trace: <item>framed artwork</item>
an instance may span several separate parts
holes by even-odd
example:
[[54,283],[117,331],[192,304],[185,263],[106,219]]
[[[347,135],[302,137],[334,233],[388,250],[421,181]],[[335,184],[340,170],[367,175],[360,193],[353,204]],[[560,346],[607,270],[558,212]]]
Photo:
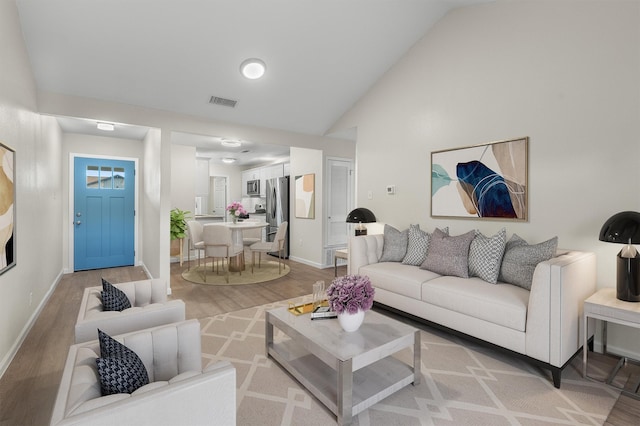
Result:
[[315,219],[315,174],[307,174],[295,177],[295,218]]
[[6,145],[0,142],[0,157],[1,161],[0,166],[0,246],[2,250],[0,254],[0,275],[16,265],[15,212],[15,151]]
[[431,217],[473,218],[524,221],[528,220],[528,136],[518,139],[494,142],[468,147],[431,152]]

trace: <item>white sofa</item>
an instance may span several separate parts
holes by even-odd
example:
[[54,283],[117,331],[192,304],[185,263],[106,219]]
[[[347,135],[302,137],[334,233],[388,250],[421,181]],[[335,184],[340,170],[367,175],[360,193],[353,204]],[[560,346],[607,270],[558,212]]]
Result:
[[185,320],[185,303],[181,300],[167,300],[166,287],[161,279],[150,279],[116,284],[113,285],[123,291],[131,303],[131,307],[122,311],[103,311],[101,296],[102,286],[85,288],[75,327],[75,343],[80,343],[97,339],[97,328],[110,335],[115,335],[156,326]]
[[388,308],[487,342],[523,356],[537,364],[551,370],[555,387],[560,387],[561,371],[581,347],[581,318],[583,301],[596,291],[596,263],[594,253],[575,251],[558,251],[556,257],[540,263],[536,266],[530,291],[514,285],[503,283],[491,284],[477,277],[465,278],[442,276],[428,270],[398,262],[378,262],[382,254],[384,241],[383,234],[353,237],[349,240],[348,274],[368,275],[375,289],[375,302],[378,307]]
[[209,364],[203,371],[202,366],[200,324],[196,319],[179,323],[166,325],[113,337],[135,352],[145,365],[150,383],[129,394],[124,393],[102,396],[96,361],[101,351],[98,340],[72,345],[68,354],[51,419],[51,425],[202,425],[207,424],[236,425],[236,375],[234,367],[228,361]]

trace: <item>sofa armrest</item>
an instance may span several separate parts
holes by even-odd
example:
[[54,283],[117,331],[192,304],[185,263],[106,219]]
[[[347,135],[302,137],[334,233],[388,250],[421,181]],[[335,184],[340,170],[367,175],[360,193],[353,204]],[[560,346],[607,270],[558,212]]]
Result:
[[229,362],[222,362],[213,369],[208,370],[187,379],[168,384],[140,394],[126,395],[106,405],[75,415],[71,414],[65,418],[57,405],[63,402],[57,399],[50,425],[102,425],[125,424],[148,425],[207,424],[236,425],[236,370]]
[[570,251],[537,265],[534,273],[527,314],[526,335],[526,349],[527,355],[555,366],[560,367],[574,355],[582,344],[582,309],[584,300],[596,291],[596,260],[595,253],[575,251]]
[[350,237],[348,247],[348,274],[358,275],[360,267],[375,263],[377,263],[382,254],[384,239],[383,234],[372,234],[374,235],[369,235]]

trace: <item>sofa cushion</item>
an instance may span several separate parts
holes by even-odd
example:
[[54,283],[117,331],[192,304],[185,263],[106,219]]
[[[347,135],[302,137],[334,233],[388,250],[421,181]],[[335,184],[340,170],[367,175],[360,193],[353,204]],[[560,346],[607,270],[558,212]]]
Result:
[[408,238],[408,230],[400,231],[389,225],[385,224],[384,229],[384,239],[382,255],[379,261],[382,262],[401,262],[405,256],[407,250]]
[[456,236],[449,236],[442,233],[438,234],[434,233],[430,240],[429,247],[426,258],[420,268],[432,271],[442,275],[456,276],[468,279],[469,275],[468,263],[469,247],[471,242],[475,236],[475,231],[470,231],[464,234]]
[[556,252],[558,239],[555,237],[539,244],[531,245],[515,233],[506,245],[499,276],[500,281],[508,283],[530,290],[532,282],[534,271],[538,263],[551,259]]
[[468,262],[469,270],[469,275],[473,277],[478,277],[488,282],[493,284],[497,283],[506,242],[506,229],[502,228],[499,232],[491,237],[487,237],[478,231],[476,231],[476,235],[470,245]]
[[375,288],[381,288],[394,293],[420,300],[421,296],[421,285],[424,282],[441,276],[431,271],[423,270],[416,266],[409,265],[393,262],[384,262],[367,265],[360,268],[359,274],[368,276]]
[[512,285],[503,283],[491,284],[477,277],[469,278],[464,278],[448,276],[444,276],[422,284],[422,300],[434,305],[519,331],[525,331],[529,295],[529,291]]
[[121,311],[125,309],[131,308],[131,304],[125,293],[119,289],[114,286],[103,278],[102,281],[102,285],[103,289],[101,293],[103,310],[106,311]]
[[102,396],[120,393],[132,393],[137,389],[149,383],[149,378],[145,367],[142,361],[135,352],[106,334],[98,329],[98,334],[100,346],[101,357],[96,359],[97,368],[101,386]]

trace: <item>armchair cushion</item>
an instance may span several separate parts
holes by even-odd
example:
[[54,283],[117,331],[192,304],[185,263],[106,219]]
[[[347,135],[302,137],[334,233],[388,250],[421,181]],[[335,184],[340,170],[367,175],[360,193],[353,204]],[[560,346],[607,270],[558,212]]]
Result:
[[120,393],[132,393],[139,388],[150,383],[147,372],[143,363],[136,353],[100,330],[98,330],[101,358],[97,358],[96,363],[101,386],[101,392],[103,396]]
[[102,306],[104,311],[121,311],[125,309],[131,308],[131,304],[125,293],[120,290],[107,281],[102,277],[102,285],[103,289],[101,293]]

